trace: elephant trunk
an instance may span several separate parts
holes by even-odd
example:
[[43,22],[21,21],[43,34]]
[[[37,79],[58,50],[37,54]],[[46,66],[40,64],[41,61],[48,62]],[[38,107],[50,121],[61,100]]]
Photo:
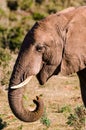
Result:
[[14,115],[22,121],[27,122],[33,122],[37,120],[42,116],[43,112],[43,106],[44,106],[42,101],[39,97],[35,97],[38,99],[32,101],[36,104],[36,109],[34,111],[30,111],[24,108],[23,103],[23,95],[24,89],[22,88],[18,88],[20,89],[14,89],[16,90],[9,89],[8,96],[9,104],[13,113],[14,113]]

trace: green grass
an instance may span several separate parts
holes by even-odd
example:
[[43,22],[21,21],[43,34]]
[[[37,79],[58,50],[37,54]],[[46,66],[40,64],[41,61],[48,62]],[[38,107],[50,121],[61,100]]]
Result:
[[71,106],[67,105],[66,105],[62,107],[61,107],[59,111],[59,113],[70,113],[71,111]]
[[49,118],[47,117],[46,108],[45,108],[43,116],[41,118],[40,122],[48,128],[49,127],[50,127],[51,122]]
[[85,126],[86,115],[86,111],[84,107],[85,106],[77,106],[74,110],[74,112],[69,114],[71,115],[68,116],[68,119],[67,124],[72,127],[75,129],[73,130],[84,130]]

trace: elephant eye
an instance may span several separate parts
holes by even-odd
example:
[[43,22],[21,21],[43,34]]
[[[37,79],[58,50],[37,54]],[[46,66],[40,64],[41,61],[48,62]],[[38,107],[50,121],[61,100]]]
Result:
[[38,45],[37,44],[36,49],[38,52],[42,52],[44,50],[44,46],[42,45]]

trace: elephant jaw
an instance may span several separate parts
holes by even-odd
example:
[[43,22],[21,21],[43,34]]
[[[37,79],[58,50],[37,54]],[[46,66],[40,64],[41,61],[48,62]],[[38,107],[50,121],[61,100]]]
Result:
[[29,83],[29,82],[32,78],[34,76],[29,76],[29,77],[19,84],[14,86],[9,87],[12,89],[15,89],[20,88],[24,86],[28,83]]

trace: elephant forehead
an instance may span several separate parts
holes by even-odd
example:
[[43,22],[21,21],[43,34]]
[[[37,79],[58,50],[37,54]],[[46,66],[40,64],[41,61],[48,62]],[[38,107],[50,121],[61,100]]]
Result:
[[47,32],[41,31],[40,30],[36,32],[34,36],[35,41],[41,43],[47,43],[53,40],[53,38],[52,34]]

